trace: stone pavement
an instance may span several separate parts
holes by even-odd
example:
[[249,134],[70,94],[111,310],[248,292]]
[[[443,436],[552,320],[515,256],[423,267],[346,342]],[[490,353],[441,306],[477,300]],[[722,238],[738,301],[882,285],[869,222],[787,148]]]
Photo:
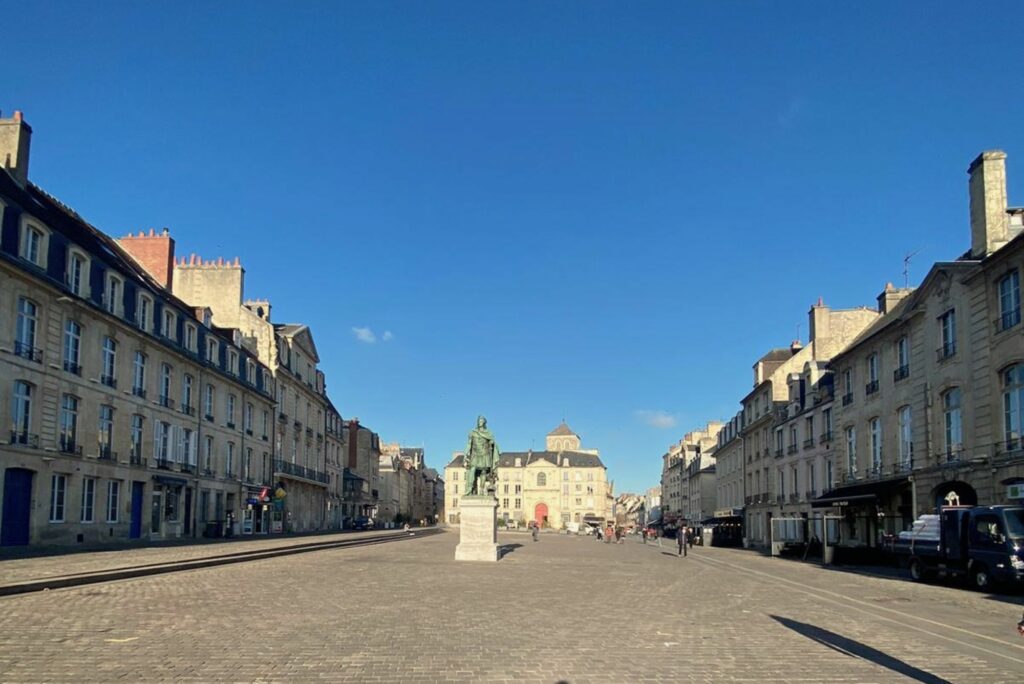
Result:
[[632,538],[623,545],[600,544],[589,537],[542,536],[536,544],[524,535],[499,535],[511,548],[499,564],[454,563],[455,533],[383,545],[336,550],[0,599],[0,679],[12,681],[133,681],[177,678],[198,681],[535,681],[930,682],[1022,682],[1024,643],[1013,630],[1022,610],[1020,597],[993,597],[960,589],[831,571],[736,550],[697,548],[684,560],[673,555],[671,547],[644,546]]
[[324,543],[385,534],[401,534],[401,530],[373,530],[361,532],[343,532],[265,537],[255,536],[193,544],[177,543],[129,548],[75,552],[59,556],[47,555],[6,558],[0,549],[0,587],[42,579],[104,572],[120,568],[128,568],[151,565],[181,563],[232,554],[268,551],[306,544]]

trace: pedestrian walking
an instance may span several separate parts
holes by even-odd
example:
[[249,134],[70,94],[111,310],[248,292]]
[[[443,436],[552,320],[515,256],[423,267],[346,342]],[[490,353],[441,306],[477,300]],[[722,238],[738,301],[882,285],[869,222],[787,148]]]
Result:
[[687,533],[687,541],[690,548],[692,549],[695,543],[695,539],[696,535],[693,528],[688,528]]
[[537,542],[539,537],[539,525],[535,522],[533,523],[532,536],[533,542]]
[[596,530],[595,537],[598,542],[602,541],[603,534],[601,528],[597,526]]
[[646,544],[648,530],[644,529],[641,530],[641,536],[642,542],[645,546]]
[[616,527],[615,530],[615,537],[617,545],[622,543],[622,528],[620,527]]
[[686,528],[681,528],[677,530],[677,536],[678,556],[687,557]]

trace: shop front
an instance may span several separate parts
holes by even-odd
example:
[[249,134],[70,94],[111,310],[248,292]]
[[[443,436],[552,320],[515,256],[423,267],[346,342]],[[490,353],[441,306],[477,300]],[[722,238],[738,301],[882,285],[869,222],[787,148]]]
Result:
[[[836,549],[835,562],[877,562],[883,560],[883,549],[886,541],[908,527],[913,520],[912,507],[912,484],[907,477],[888,480],[861,482],[836,488],[811,501],[812,510],[839,520],[834,533],[829,534],[828,544]],[[820,524],[816,520],[815,529],[820,529]]]
[[192,499],[192,489],[184,478],[154,474],[150,508],[150,526],[149,535],[151,539],[171,539],[189,535],[191,531]]
[[241,535],[258,535],[269,534],[271,530],[272,506],[271,488],[267,486],[259,486],[245,485],[242,518]]

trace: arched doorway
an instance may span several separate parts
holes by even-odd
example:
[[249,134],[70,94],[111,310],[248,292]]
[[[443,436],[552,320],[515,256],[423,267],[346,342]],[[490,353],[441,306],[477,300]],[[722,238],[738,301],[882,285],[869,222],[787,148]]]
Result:
[[977,505],[977,495],[975,489],[970,485],[962,481],[949,481],[938,485],[933,491],[932,500],[936,510],[944,506],[958,505],[967,506],[973,506]]
[[538,526],[543,527],[547,525],[548,519],[548,506],[544,503],[538,503],[535,507],[535,515],[534,519]]

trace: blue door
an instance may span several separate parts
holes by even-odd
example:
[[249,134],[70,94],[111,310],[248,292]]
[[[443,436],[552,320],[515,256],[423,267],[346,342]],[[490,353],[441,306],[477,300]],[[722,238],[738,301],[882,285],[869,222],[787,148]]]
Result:
[[2,518],[0,520],[0,546],[28,545],[29,541],[29,530],[32,490],[33,471],[19,468],[9,468],[5,471],[4,480]]
[[143,504],[145,482],[132,482],[131,505],[131,516],[129,537],[133,539],[140,538],[142,529]]

